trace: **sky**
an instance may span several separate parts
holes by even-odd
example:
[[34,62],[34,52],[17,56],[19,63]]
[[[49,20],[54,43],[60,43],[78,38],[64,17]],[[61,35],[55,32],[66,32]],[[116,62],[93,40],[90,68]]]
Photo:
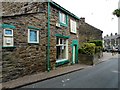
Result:
[[54,1],[66,9],[78,16],[79,18],[84,17],[85,17],[85,22],[103,31],[103,36],[106,36],[107,34],[110,35],[111,33],[116,34],[114,33],[118,33],[118,18],[112,14],[113,11],[118,8],[118,4],[119,0],[52,0]]

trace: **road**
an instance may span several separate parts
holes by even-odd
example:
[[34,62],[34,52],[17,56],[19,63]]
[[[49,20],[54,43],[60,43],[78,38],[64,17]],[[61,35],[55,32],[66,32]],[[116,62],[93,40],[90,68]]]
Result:
[[23,88],[118,88],[118,72],[119,74],[118,69],[118,58],[112,58],[114,59],[110,59],[95,66],[88,68],[78,71],[71,73],[65,75],[50,79],[30,85],[22,87]]

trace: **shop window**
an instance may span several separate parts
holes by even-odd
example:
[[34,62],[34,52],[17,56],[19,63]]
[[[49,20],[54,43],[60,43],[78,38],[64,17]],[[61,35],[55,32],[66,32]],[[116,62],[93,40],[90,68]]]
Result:
[[63,38],[58,38],[57,36],[56,41],[56,57],[57,61],[62,60],[68,59],[68,40]]

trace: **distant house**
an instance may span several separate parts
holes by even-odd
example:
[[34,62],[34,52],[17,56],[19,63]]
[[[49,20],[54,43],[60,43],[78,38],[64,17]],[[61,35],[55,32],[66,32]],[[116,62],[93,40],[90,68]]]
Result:
[[[120,17],[118,17],[118,34],[120,34]],[[118,8],[120,8],[120,0],[119,0],[118,4]]]
[[[78,53],[79,43],[86,38],[81,38],[82,34],[79,34],[84,32],[82,27],[80,24],[80,18],[79,18],[75,15],[62,7],[56,3],[52,1],[50,2],[46,1],[48,2],[2,2],[3,8],[2,24],[1,25],[3,34],[2,37],[2,57],[3,65],[2,69],[3,79],[2,81],[4,82],[21,77],[27,75],[34,74],[40,72],[49,71],[59,66],[67,64],[74,64],[78,63]],[[99,31],[95,30],[96,36],[94,37],[97,37],[93,39],[101,39],[102,35],[101,31]],[[87,32],[84,36],[89,36]],[[96,35],[99,32],[99,36]],[[92,33],[92,28],[91,31]]]
[[115,34],[114,36],[111,32],[111,35],[104,36],[103,41],[104,39],[104,49],[112,49],[113,47],[118,48],[119,44],[119,34],[115,33]]
[[120,35],[119,33],[117,40],[118,38],[118,51],[120,55]]

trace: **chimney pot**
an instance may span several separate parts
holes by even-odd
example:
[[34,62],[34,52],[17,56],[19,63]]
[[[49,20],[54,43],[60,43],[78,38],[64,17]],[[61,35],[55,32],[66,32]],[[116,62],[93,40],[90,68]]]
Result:
[[83,17],[80,18],[81,23],[85,23],[85,18]]

